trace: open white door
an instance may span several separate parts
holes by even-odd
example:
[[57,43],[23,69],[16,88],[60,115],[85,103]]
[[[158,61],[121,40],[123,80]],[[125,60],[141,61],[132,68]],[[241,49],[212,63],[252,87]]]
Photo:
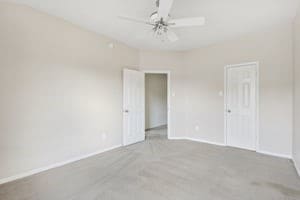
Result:
[[257,98],[258,94],[257,83],[257,62],[248,64],[229,66],[226,69],[226,115],[225,113],[226,121],[226,135],[227,145],[230,146],[252,150],[256,150],[257,130]]
[[145,96],[144,92],[145,88],[144,73],[139,71],[124,69],[123,74],[123,144],[128,145],[136,143],[145,140],[145,106],[144,101]]

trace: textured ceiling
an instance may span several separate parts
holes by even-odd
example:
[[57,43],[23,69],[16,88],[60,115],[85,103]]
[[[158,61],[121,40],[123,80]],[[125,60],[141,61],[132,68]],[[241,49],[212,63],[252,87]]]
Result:
[[173,18],[202,16],[206,17],[207,23],[204,27],[178,28],[174,30],[181,39],[174,43],[166,42],[162,42],[152,37],[149,26],[120,20],[117,16],[124,15],[148,19],[150,14],[156,10],[155,4],[155,0],[12,0],[10,1],[24,4],[45,12],[65,19],[66,20],[95,32],[105,35],[140,49],[155,49],[178,50],[185,50],[215,43],[229,39],[249,32],[253,32],[271,25],[292,20],[295,16],[299,0],[194,0],[174,0],[174,4],[172,8],[171,15]]

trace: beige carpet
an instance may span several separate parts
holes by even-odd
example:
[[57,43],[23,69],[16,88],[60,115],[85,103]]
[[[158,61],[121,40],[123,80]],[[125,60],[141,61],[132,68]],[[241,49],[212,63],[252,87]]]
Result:
[[0,200],[17,200],[21,199],[32,200],[75,200],[79,199],[86,200],[211,200],[293,200],[300,199],[300,180],[290,160],[267,156],[248,151],[225,147],[221,147],[184,140],[171,141],[166,139],[166,135],[161,130],[148,135],[146,141],[141,143],[121,148],[87,159],[14,182],[0,186]]

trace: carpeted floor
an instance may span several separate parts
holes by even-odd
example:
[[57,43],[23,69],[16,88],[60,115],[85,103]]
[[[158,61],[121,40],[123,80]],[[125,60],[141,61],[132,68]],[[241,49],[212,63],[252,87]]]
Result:
[[147,141],[111,151],[87,159],[42,173],[14,182],[0,186],[0,200],[17,200],[21,199],[32,200],[75,200],[79,199],[86,200],[185,200],[291,200],[300,199],[300,180],[290,160],[267,156],[248,151],[233,148],[216,146],[183,140],[166,140],[166,130],[154,130],[147,133]]

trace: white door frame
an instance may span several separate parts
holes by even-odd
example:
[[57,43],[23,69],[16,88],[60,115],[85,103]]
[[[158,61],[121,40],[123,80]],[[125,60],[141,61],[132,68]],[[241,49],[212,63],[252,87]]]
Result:
[[251,65],[255,65],[256,73],[256,108],[255,113],[256,111],[255,127],[256,125],[255,132],[255,139],[256,137],[255,151],[258,152],[259,150],[259,62],[247,62],[249,63],[245,63],[230,65],[228,65],[224,67],[224,133],[225,145],[228,146],[227,139],[227,109],[228,111],[227,104],[227,91],[228,73],[228,69],[232,68],[236,68],[243,67]]
[[168,70],[143,70],[144,74],[166,74],[167,76],[167,108],[168,108],[167,115],[167,133],[168,139],[170,139],[171,135],[170,137],[171,117],[170,119],[171,113],[171,81],[171,72]]

